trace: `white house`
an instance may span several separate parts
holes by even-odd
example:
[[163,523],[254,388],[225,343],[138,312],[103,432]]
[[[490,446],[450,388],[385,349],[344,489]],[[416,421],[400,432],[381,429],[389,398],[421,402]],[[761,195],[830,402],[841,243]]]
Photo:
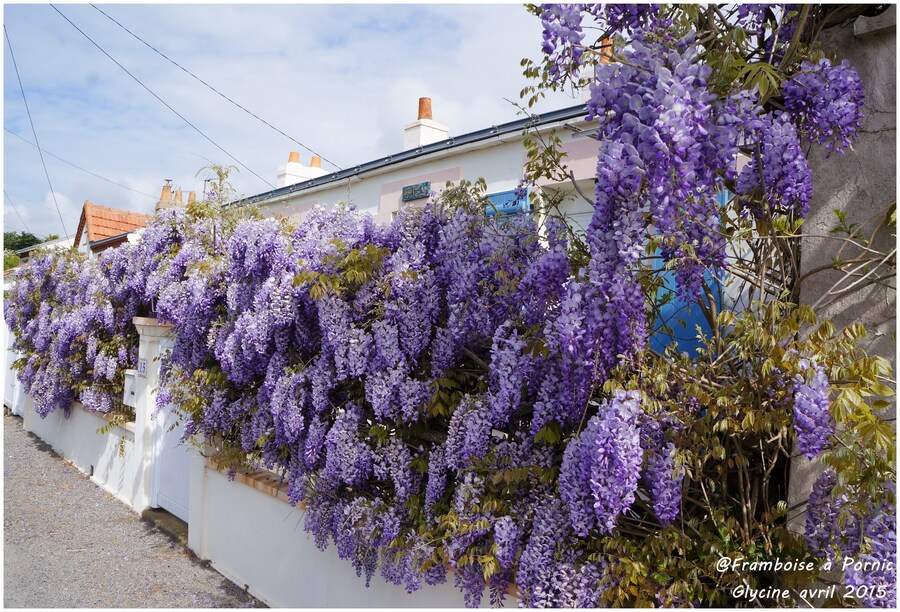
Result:
[[[449,128],[432,119],[432,107],[430,98],[419,98],[418,119],[405,127],[402,137],[403,150],[348,168],[329,173],[321,168],[321,160],[314,155],[308,166],[301,163],[299,153],[291,152],[286,164],[278,168],[276,189],[237,201],[234,205],[257,204],[266,215],[298,216],[320,204],[353,203],[361,210],[370,212],[379,223],[388,223],[399,210],[424,204],[431,192],[440,192],[448,182],[457,184],[463,179],[471,181],[482,178],[486,181],[488,195],[496,207],[506,212],[525,203],[515,201],[512,193],[523,178],[526,161],[525,138],[529,132],[544,140],[553,132],[560,139],[565,163],[583,193],[591,196],[599,144],[594,137],[596,133],[585,120],[586,108],[583,104],[521,119],[452,137]],[[559,211],[583,228],[590,220],[591,204],[579,196],[569,181],[538,183],[539,194],[550,195],[562,189],[568,194]]]

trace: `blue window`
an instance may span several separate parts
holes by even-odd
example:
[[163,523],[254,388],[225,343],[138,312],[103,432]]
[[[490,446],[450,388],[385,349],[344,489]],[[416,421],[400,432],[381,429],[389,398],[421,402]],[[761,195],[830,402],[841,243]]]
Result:
[[515,190],[499,192],[487,196],[490,202],[486,207],[485,215],[490,216],[496,216],[513,215],[528,211],[530,210],[529,199],[529,190],[525,191],[524,196],[517,199]]
[[[651,348],[660,353],[664,351],[667,345],[674,342],[679,351],[688,353],[689,357],[696,357],[701,344],[697,337],[700,331],[708,337],[713,331],[702,310],[695,300],[687,301],[677,295],[676,291],[675,270],[662,272],[662,287],[658,290],[657,298],[662,299],[664,295],[669,294],[671,299],[660,307],[658,316],[652,325],[649,341]],[[722,292],[718,282],[710,273],[704,273],[704,281],[712,290],[717,311],[722,312]],[[727,191],[722,191],[716,196],[720,207],[726,206],[732,195]],[[660,258],[655,258],[653,266],[653,270],[660,270],[665,266]],[[671,330],[671,336],[660,331],[652,334],[653,330],[660,330],[664,324]]]

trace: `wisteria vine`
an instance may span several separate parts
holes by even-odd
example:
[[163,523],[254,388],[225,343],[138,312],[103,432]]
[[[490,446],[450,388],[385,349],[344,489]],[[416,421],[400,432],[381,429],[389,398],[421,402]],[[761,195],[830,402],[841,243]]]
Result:
[[[711,283],[724,281],[736,243],[724,227],[771,227],[774,219],[800,220],[808,213],[812,181],[801,138],[843,153],[860,130],[863,95],[859,76],[849,64],[798,57],[790,42],[805,18],[795,6],[733,7],[730,27],[742,27],[759,42],[754,52],[787,74],[776,109],[758,83],[722,79],[682,9],[660,5],[545,5],[535,9],[543,24],[548,88],[576,78],[593,53],[604,57],[593,69],[587,107],[600,139],[592,219],[584,236],[574,240],[558,218],[485,217],[483,195],[469,184],[450,188],[424,208],[407,210],[383,227],[351,206],[318,207],[295,223],[232,207],[224,212],[202,204],[158,214],[136,242],[107,252],[97,262],[69,253],[44,253],[18,274],[4,312],[23,358],[18,371],[41,416],[79,400],[88,408],[108,412],[121,388],[122,371],[137,359],[132,317],[150,315],[175,326],[175,344],[165,361],[157,404],[185,415],[188,433],[234,469],[247,460],[281,474],[290,502],[306,506],[304,525],[320,548],[332,545],[368,583],[376,573],[411,592],[452,578],[469,605],[479,605],[486,591],[495,605],[514,592],[524,606],[733,604],[710,562],[709,548],[740,537],[768,539],[768,554],[796,552],[796,538],[778,532],[788,513],[776,478],[745,500],[750,474],[785,474],[792,444],[803,457],[831,460],[839,422],[854,423],[829,380],[832,371],[854,382],[875,380],[857,367],[881,368],[845,337],[824,334],[801,342],[795,333],[810,315],[774,299],[709,326],[727,339],[706,338],[704,354],[693,360],[672,350],[661,356],[648,349],[658,287],[648,280],[650,250],[676,273],[678,296],[703,301]],[[862,511],[851,504],[830,470],[817,481],[808,505],[804,556],[861,555],[880,561],[895,553],[892,493]],[[894,589],[867,599],[872,606],[894,603]],[[730,352],[742,357],[732,372],[719,365]],[[884,486],[887,461],[869,475]],[[724,208],[717,196],[725,187],[736,195]],[[850,571],[848,584],[872,579]],[[603,44],[584,39],[595,28]],[[743,454],[759,445],[762,459]],[[886,569],[876,579],[894,580]]]

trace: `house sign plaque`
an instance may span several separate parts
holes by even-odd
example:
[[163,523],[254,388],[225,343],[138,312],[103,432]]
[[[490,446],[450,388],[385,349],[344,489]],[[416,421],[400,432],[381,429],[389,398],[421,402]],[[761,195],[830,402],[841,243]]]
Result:
[[430,188],[430,181],[402,187],[402,201],[405,202],[429,197],[431,191]]

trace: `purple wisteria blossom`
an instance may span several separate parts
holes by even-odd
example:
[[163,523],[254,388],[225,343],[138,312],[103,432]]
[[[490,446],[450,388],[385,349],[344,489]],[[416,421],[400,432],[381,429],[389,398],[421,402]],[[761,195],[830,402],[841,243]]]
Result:
[[517,330],[510,330],[508,323],[499,326],[494,336],[492,348],[490,380],[492,393],[490,397],[490,422],[493,427],[501,428],[507,425],[512,415],[520,406],[522,391],[522,381],[531,378],[532,360],[525,352],[526,343]]
[[[783,113],[779,116],[766,115],[762,117],[763,124],[761,128],[748,136],[755,151],[750,162],[745,165],[738,178],[737,194],[744,199],[749,210],[758,218],[768,214],[782,214],[793,213],[800,217],[805,217],[809,208],[809,202],[812,194],[811,173],[807,160],[801,148],[796,129],[790,121],[789,115]],[[765,209],[759,205],[760,201],[766,205]]]
[[684,476],[683,469],[675,464],[676,447],[672,441],[667,440],[664,424],[657,419],[646,419],[641,428],[641,444],[645,451],[645,465],[642,478],[649,494],[654,513],[661,524],[666,525],[672,523],[681,511],[681,502],[682,496],[681,487]]
[[839,561],[835,566],[843,569],[846,584],[858,588],[860,603],[867,607],[894,607],[896,603],[896,524],[895,487],[893,483],[884,482],[883,493],[869,500],[861,517],[855,510],[847,491],[835,497],[837,478],[833,470],[827,469],[818,476],[808,500],[804,535],[811,552],[821,558]]
[[801,454],[810,460],[831,446],[836,424],[831,414],[829,397],[830,391],[829,383],[824,367],[802,358],[799,365],[802,370],[810,370],[814,373],[809,383],[801,373],[794,378],[794,403],[793,414],[794,426],[797,433],[797,447]]
[[566,540],[570,528],[564,505],[559,499],[546,498],[539,501],[535,511],[531,534],[520,557],[517,578],[517,584],[520,590],[520,602],[527,607],[546,607],[553,604],[553,596],[552,583],[556,568],[559,549]]
[[685,292],[694,292],[705,268],[721,268],[724,264],[723,241],[718,232],[719,223],[716,199],[719,176],[727,174],[737,151],[738,125],[710,90],[707,81],[712,70],[699,61],[698,50],[689,37],[680,41],[662,42],[646,33],[637,33],[632,39],[623,63],[599,64],[588,104],[588,119],[598,119],[600,126],[601,153],[598,159],[595,213],[588,233],[599,274],[608,279],[624,278],[625,287],[608,289],[610,303],[623,307],[624,316],[631,316],[640,305],[630,296],[629,275],[643,242],[644,214],[651,213],[655,231],[668,239],[663,244],[663,257],[675,261],[678,279]]
[[[852,556],[858,550],[860,543],[860,528],[858,519],[845,509],[849,501],[845,493],[834,498],[834,489],[837,483],[837,478],[833,470],[825,470],[819,476],[814,484],[808,501],[804,535],[811,552],[817,556],[830,559],[840,556]],[[843,511],[843,520],[840,519]]]
[[456,409],[451,419],[444,448],[446,464],[452,469],[463,469],[473,460],[483,458],[487,453],[490,445],[492,428],[490,417],[490,409],[481,399],[473,398],[466,398]]
[[617,33],[627,33],[643,29],[652,29],[658,27],[659,20],[660,4],[598,4],[587,6],[587,10],[603,25],[608,29],[606,33],[610,35]]
[[801,135],[817,142],[827,150],[836,150],[841,152],[850,147],[860,128],[863,115],[862,109],[864,98],[862,83],[858,72],[845,60],[835,66],[826,57],[816,62],[804,61],[800,67],[800,71],[784,84],[783,92],[786,110],[798,124]]
[[897,557],[896,536],[896,507],[885,499],[879,504],[875,505],[866,520],[862,535],[862,545],[860,551],[854,558],[854,563],[848,567],[845,576],[846,583],[857,588],[861,605],[870,608],[896,608],[897,602],[896,588],[897,584],[896,561]]
[[374,463],[374,473],[377,478],[389,481],[393,484],[395,497],[398,504],[404,504],[413,492],[418,490],[421,478],[411,469],[412,454],[406,444],[398,438],[392,438],[389,443],[375,452]]
[[331,481],[337,483],[344,483],[352,486],[363,483],[372,472],[373,464],[372,451],[365,442],[360,439],[360,429],[363,424],[363,411],[359,406],[349,405],[336,417],[333,425],[326,438],[325,444],[327,451],[324,475]]
[[550,73],[553,80],[558,80],[567,75],[577,75],[578,70],[584,50],[582,44],[584,34],[581,26],[582,14],[582,5],[576,4],[542,4],[543,11],[540,16],[543,27],[543,41],[542,50],[548,57],[550,61]]
[[586,536],[593,528],[602,533],[609,533],[615,528],[618,517],[634,503],[643,457],[640,441],[640,393],[617,391],[613,398],[600,406],[596,415],[590,419],[580,437],[569,442],[564,455],[559,480],[560,497],[567,504],[572,528],[577,535]]
[[504,516],[497,519],[494,525],[495,535],[495,541],[497,545],[497,560],[501,567],[505,569],[511,569],[521,546],[522,530],[511,516]]

